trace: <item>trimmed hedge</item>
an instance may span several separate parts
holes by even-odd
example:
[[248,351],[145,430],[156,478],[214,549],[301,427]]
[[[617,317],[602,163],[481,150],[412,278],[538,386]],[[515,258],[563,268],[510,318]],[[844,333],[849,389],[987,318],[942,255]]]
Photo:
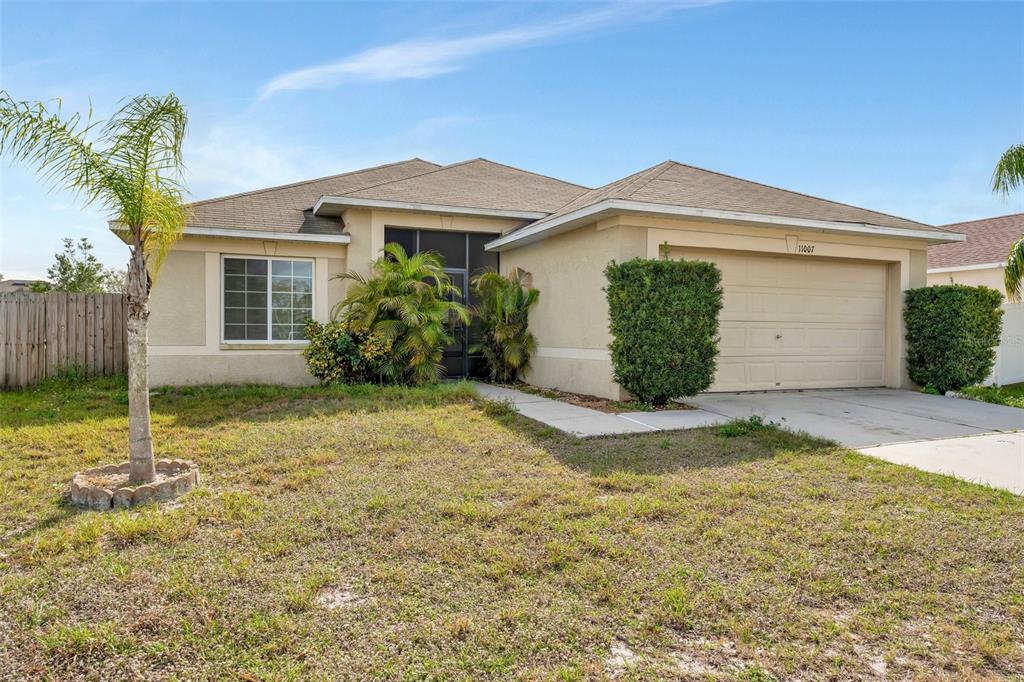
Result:
[[641,401],[661,406],[674,397],[691,396],[706,389],[713,381],[718,350],[718,315],[722,306],[721,274],[714,264],[700,261],[635,259],[619,264],[612,262],[606,269],[610,325],[613,340],[610,346],[615,381]]
[[906,330],[908,372],[911,379],[919,385],[944,393],[980,383],[990,374],[995,360],[995,349],[999,344],[1002,327],[1002,310],[1003,296],[996,290],[982,286],[944,285],[906,291],[904,314]]

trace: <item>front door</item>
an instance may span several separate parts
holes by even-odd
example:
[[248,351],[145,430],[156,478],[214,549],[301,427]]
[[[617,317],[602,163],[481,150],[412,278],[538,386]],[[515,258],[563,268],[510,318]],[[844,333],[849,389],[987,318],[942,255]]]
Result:
[[[449,321],[450,331],[455,341],[444,348],[442,362],[447,377],[461,377],[468,376],[469,342],[466,325],[453,315]],[[460,293],[450,297],[451,300],[466,303],[469,299],[467,273],[463,270],[444,269],[451,279],[452,284]]]
[[[498,254],[485,251],[484,245],[501,235],[492,233],[478,233],[391,227],[385,227],[385,243],[400,243],[409,255],[430,250],[440,255],[444,263],[444,270],[460,293],[454,299],[470,307],[476,303],[470,284],[472,277],[487,268],[498,269]],[[468,328],[460,322],[452,320],[453,343],[444,348],[442,362],[448,377],[483,376],[486,372],[486,364],[481,354],[469,352],[480,339],[479,321],[474,318]]]

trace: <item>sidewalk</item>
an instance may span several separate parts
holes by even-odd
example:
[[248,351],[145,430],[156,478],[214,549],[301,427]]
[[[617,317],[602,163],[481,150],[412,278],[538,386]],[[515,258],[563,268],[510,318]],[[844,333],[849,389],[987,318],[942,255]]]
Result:
[[636,412],[612,414],[578,406],[513,389],[477,382],[476,386],[480,395],[488,399],[509,402],[520,414],[572,435],[582,437],[688,429],[725,423],[729,418],[702,410],[670,410],[654,412]]

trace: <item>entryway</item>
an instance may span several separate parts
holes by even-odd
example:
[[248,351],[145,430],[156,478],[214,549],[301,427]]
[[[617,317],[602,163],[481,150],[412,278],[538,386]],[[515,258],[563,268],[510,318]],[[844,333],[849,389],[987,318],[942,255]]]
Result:
[[[470,307],[476,303],[470,284],[471,278],[480,271],[489,268],[498,269],[498,253],[484,251],[484,245],[501,235],[490,233],[481,233],[397,227],[385,227],[385,243],[399,243],[409,255],[421,252],[432,251],[438,253],[444,261],[444,270],[460,293],[455,299]],[[471,348],[480,341],[479,324],[475,318],[468,328],[460,322],[453,320],[451,332],[455,339],[443,352],[442,363],[447,377],[483,376],[486,372],[485,362],[481,354],[469,352]]]

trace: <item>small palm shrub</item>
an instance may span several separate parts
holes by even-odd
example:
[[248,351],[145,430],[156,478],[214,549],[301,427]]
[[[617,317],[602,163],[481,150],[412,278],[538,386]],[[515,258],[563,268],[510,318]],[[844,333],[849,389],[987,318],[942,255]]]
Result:
[[983,382],[991,372],[995,359],[995,349],[999,343],[1002,329],[1003,297],[998,291],[984,286],[944,285],[914,289],[906,292],[904,318],[906,329],[908,374],[914,382],[941,394]]
[[391,351],[391,341],[377,334],[355,332],[346,322],[334,321],[325,324],[309,319],[304,330],[309,341],[303,351],[310,373],[324,385],[334,383],[362,383],[379,381],[380,366]]
[[474,310],[482,325],[482,341],[470,350],[475,353],[480,351],[487,361],[491,379],[505,383],[511,383],[529,369],[530,358],[536,349],[536,339],[528,329],[529,310],[539,302],[539,291],[530,285],[531,279],[530,274],[516,267],[506,277],[491,269],[473,278],[472,283],[478,302]]
[[454,341],[452,331],[457,323],[469,324],[469,315],[465,306],[454,300],[461,292],[444,272],[442,259],[434,252],[424,252],[409,256],[399,244],[391,243],[385,246],[384,255],[372,262],[372,275],[367,277],[355,272],[347,272],[334,277],[350,281],[346,297],[337,304],[332,312],[334,319],[344,323],[350,332],[384,340],[389,344],[377,367],[379,380],[388,383],[422,384],[437,381],[443,373],[442,358],[443,348]]
[[715,264],[698,261],[638,259],[619,264],[613,262],[606,268],[610,329],[613,339],[610,346],[615,381],[642,402],[661,406],[674,397],[691,396],[709,387],[714,378],[718,348],[718,317],[722,304],[721,274]]

